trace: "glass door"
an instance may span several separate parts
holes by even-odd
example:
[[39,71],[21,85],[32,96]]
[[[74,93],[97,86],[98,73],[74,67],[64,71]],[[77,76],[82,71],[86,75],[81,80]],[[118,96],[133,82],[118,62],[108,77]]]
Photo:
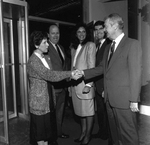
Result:
[[15,0],[4,0],[2,1],[0,0],[0,76],[0,130],[0,142],[4,142],[8,144],[9,144],[9,120],[15,117],[21,117],[28,118],[28,112],[27,83],[26,64],[28,57],[28,38],[27,7],[27,3],[23,1]]
[[[8,97],[7,98],[7,106],[8,114],[9,118],[12,118],[17,116],[16,98],[16,90],[15,73],[14,56],[13,33],[12,20],[6,19],[4,19],[4,23],[3,28],[5,33],[4,34],[4,46],[5,50],[4,51],[5,67],[5,76],[6,92],[6,96],[10,96]],[[1,123],[4,119],[3,117],[0,117],[0,121]],[[1,112],[1,116],[2,116],[3,112]]]

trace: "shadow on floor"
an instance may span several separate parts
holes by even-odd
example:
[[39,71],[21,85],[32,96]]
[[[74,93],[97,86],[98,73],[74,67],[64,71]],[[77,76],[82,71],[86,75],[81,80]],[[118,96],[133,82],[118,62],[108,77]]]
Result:
[[[29,140],[29,121],[26,120],[22,118],[15,118],[9,120],[9,137],[10,141],[9,145],[30,145]],[[73,112],[72,109],[67,107],[65,111],[63,126],[63,132],[70,135],[70,138],[68,139],[58,139],[58,144],[61,145],[78,145],[78,143],[75,143],[74,140],[75,139],[79,137],[80,133],[80,127],[78,119],[75,117]],[[150,137],[149,139],[150,133],[150,117],[148,116],[138,114],[138,119],[139,133],[140,145],[150,145]],[[107,145],[108,143],[108,141],[106,140],[96,139],[92,139],[89,145]],[[95,115],[95,120],[93,131],[93,133],[96,133],[98,130],[97,118],[96,117],[98,115]],[[7,145],[5,144],[0,141],[0,145]],[[2,128],[0,123],[0,134],[2,130]]]
[[[10,144],[8,145],[30,145],[29,140],[29,121],[26,120],[21,118],[16,118],[9,120],[9,130]],[[78,143],[75,143],[74,140],[75,139],[79,137],[80,131],[80,127],[78,121],[75,117],[72,111],[72,109],[67,107],[65,111],[65,113],[63,125],[63,132],[70,135],[70,138],[68,139],[58,139],[58,144],[61,145],[78,145]],[[108,140],[104,141],[100,139],[92,139],[89,145],[107,145],[107,141]],[[93,129],[93,133],[96,133],[98,128],[97,122],[95,121],[94,127]],[[0,145],[7,145],[5,144],[0,142]],[[98,119],[94,119],[96,120]]]

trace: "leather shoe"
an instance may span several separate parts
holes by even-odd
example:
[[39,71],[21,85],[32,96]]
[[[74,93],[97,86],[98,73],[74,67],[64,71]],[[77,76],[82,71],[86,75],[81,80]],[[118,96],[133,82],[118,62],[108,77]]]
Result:
[[70,138],[69,137],[69,135],[63,134],[61,135],[60,135],[57,137],[64,139]]
[[103,140],[107,140],[108,139],[108,135],[104,134],[106,133],[102,134],[98,133],[96,134],[92,134],[92,138],[99,138]]
[[49,144],[47,145],[58,145],[57,141],[54,141]]
[[83,140],[78,138],[73,141],[77,143],[83,142],[81,141]]
[[86,142],[88,143],[82,143],[79,145],[88,145],[92,138],[90,137],[88,141]]
[[88,143],[83,144],[85,143],[82,143],[79,145],[88,145],[89,141]]

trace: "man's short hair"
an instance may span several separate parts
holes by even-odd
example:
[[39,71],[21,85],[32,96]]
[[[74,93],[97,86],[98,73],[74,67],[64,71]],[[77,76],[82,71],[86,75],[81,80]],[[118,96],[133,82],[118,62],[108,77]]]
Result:
[[97,21],[94,23],[94,28],[95,30],[95,26],[103,25],[102,26],[104,29],[104,21],[99,21],[101,20]]

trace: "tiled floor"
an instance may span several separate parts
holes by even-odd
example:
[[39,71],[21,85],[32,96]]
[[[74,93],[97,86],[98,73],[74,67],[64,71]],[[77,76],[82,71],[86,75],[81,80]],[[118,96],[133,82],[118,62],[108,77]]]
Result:
[[[9,128],[10,144],[8,145],[30,145],[29,140],[29,123],[28,121],[21,118],[14,118],[9,121]],[[73,109],[67,108],[66,107],[64,121],[63,125],[63,129],[64,133],[71,135],[69,139],[58,139],[58,144],[61,145],[78,145],[78,143],[76,143],[75,144],[74,139],[78,137],[80,132],[80,127],[78,123],[74,117],[72,110]],[[91,145],[107,145],[107,141],[108,140],[104,141],[100,139],[94,139],[88,144]],[[98,128],[97,129],[97,124],[96,121],[94,127],[93,132],[96,132]],[[0,145],[7,145],[5,144],[0,142]]]
[[[21,118],[15,118],[10,120],[9,121],[9,136],[10,144],[8,145],[29,145],[29,121],[26,120]],[[0,142],[0,145],[7,145],[5,144]]]
[[[10,130],[9,132],[10,140],[10,144],[8,145],[30,145],[29,142],[29,123],[28,121],[21,118],[14,118],[16,119],[11,119],[9,122],[9,126]],[[64,133],[71,135],[69,139],[58,139],[58,144],[61,145],[78,145],[78,143],[76,143],[75,144],[74,139],[78,137],[80,132],[80,127],[73,114],[72,109],[68,108],[66,108],[65,113],[64,121],[63,125],[63,129]],[[139,131],[140,141],[140,145],[150,145],[150,117],[142,115],[139,115],[138,119],[139,125]],[[99,139],[92,139],[89,145],[107,145],[108,141],[106,139],[106,141]],[[95,122],[93,132],[94,133],[97,131],[98,127],[96,120]],[[4,144],[0,142],[0,145],[7,145],[5,144]]]

